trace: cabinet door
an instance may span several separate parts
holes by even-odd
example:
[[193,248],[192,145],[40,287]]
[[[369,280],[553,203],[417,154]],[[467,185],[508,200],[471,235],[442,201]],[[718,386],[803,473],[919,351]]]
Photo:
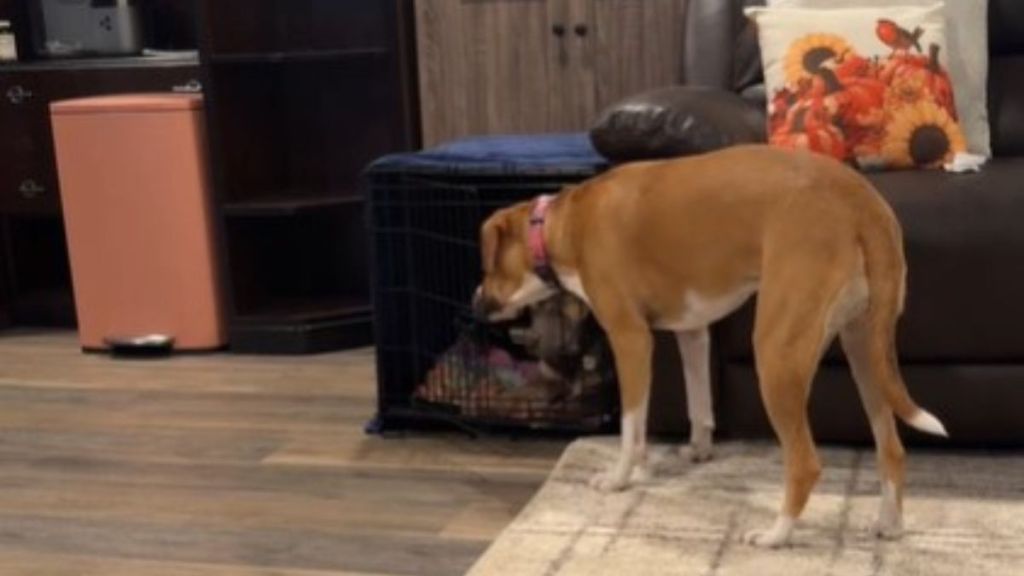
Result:
[[0,78],[0,125],[3,129],[0,141],[0,212],[53,213],[58,210],[59,202],[55,176],[51,167],[52,147],[49,140],[49,122],[45,90],[39,76],[33,73],[1,73]]
[[686,0],[573,0],[590,3],[592,23],[591,42],[597,108],[601,109],[622,99],[646,90],[680,83],[682,70],[683,32]]
[[596,93],[594,88],[595,76],[594,58],[595,52],[592,47],[592,27],[593,11],[592,0],[565,0],[561,2],[552,2],[549,9],[552,28],[561,31],[553,37],[549,59],[549,96],[552,100],[547,125],[549,131],[585,131],[590,127],[597,113]]
[[424,145],[429,146],[461,136],[479,134],[544,132],[550,130],[549,120],[552,116],[553,91],[549,77],[559,65],[558,39],[552,31],[552,13],[568,0],[416,0],[417,38]]

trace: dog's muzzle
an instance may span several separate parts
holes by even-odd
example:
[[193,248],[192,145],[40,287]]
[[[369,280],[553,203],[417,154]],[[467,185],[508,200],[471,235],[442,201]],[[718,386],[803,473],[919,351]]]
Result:
[[501,305],[492,299],[488,298],[483,295],[482,291],[478,289],[474,295],[472,303],[472,310],[474,318],[478,321],[483,322],[488,322],[493,315],[501,310]]

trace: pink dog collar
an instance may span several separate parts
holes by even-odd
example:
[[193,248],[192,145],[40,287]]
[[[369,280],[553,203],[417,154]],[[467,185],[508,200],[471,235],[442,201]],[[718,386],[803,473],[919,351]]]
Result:
[[547,214],[554,197],[550,195],[542,195],[535,200],[530,216],[528,236],[528,243],[532,258],[534,272],[546,283],[557,288],[561,287],[559,280],[550,262],[545,239],[544,230]]

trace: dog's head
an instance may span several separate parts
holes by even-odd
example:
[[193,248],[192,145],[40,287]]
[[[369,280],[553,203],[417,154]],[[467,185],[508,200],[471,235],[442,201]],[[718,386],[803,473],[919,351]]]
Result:
[[514,318],[526,307],[552,296],[556,291],[544,282],[534,271],[528,239],[531,204],[523,203],[496,212],[482,225],[481,236],[482,265],[484,277],[474,296],[474,309],[478,318],[490,321],[499,321]]

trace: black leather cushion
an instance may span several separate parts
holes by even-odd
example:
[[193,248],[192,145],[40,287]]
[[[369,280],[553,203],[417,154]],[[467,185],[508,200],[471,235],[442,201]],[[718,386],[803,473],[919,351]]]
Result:
[[750,104],[734,93],[711,88],[687,87],[673,87],[661,89],[631,97],[614,105],[603,112],[590,134],[595,148],[608,159],[617,162],[673,157],[710,151],[741,143],[760,142],[765,141],[765,118],[763,108]]
[[[872,174],[871,178],[893,207],[903,226],[908,264],[908,301],[899,332],[899,348],[902,359],[920,362],[1024,362],[1024,196],[1024,158],[996,158],[978,174],[950,174],[939,171],[897,171]],[[719,333],[722,351],[728,359],[751,359],[751,312],[749,307],[724,323]]]
[[998,156],[1024,155],[1024,55],[995,57],[990,63],[989,88],[989,113],[992,136],[993,153]]
[[1016,54],[1024,54],[1024,3],[1020,0],[989,0],[989,37],[990,51],[993,55]]
[[745,18],[739,25],[739,32],[736,38],[734,52],[732,89],[737,92],[742,92],[755,85],[764,85],[764,74],[759,42],[757,27],[755,23]]

